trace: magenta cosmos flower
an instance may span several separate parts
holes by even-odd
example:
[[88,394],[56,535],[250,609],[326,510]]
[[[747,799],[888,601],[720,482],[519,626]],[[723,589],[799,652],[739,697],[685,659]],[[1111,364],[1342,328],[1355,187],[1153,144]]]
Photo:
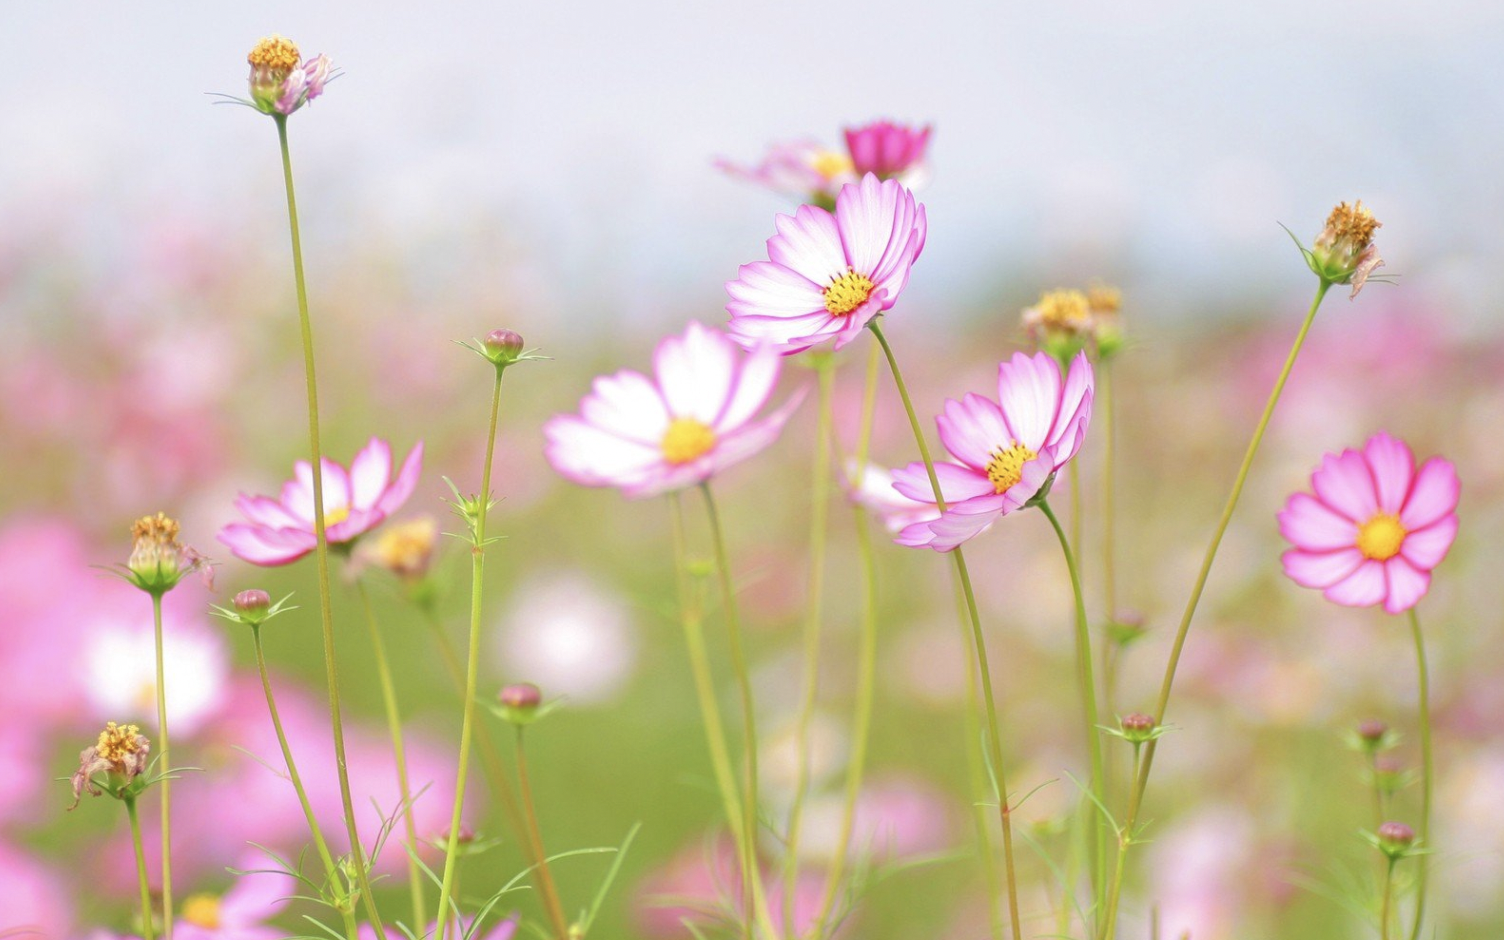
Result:
[[[1084,440],[1091,413],[1094,385],[1092,368],[1084,353],[1076,355],[1063,382],[1057,361],[1043,352],[1029,356],[1019,352],[999,366],[998,402],[970,393],[960,401],[947,401],[937,423],[943,444],[957,462],[936,462],[935,470],[948,504],[938,520],[906,526],[895,540],[901,545],[949,551],[980,533],[999,517],[1023,507],[1040,494],[1055,473],[1077,454]],[[933,500],[933,491],[923,462],[894,471],[894,489],[913,500]]]
[[911,266],[923,250],[926,232],[925,209],[902,184],[869,174],[859,182],[842,187],[834,213],[806,204],[792,216],[780,215],[774,220],[778,233],[767,241],[769,260],[740,266],[737,279],[727,283],[730,337],[748,348],[769,343],[785,354],[794,354],[831,339],[837,349],[850,342],[874,316],[892,307],[907,283]]
[[882,179],[897,179],[914,189],[927,175],[925,154],[932,127],[915,128],[885,120],[880,120],[858,128],[845,129],[845,137],[852,164],[857,174],[873,173]]
[[620,487],[628,498],[646,497],[702,483],[726,467],[759,452],[774,441],[803,395],[796,395],[764,419],[755,418],[768,400],[781,370],[780,356],[774,349],[762,346],[745,355],[723,334],[692,321],[683,334],[661,340],[654,353],[654,379],[628,369],[595,379],[591,392],[581,402],[579,413],[554,416],[545,426],[547,459],[560,474],[579,485]]
[[1417,469],[1412,452],[1406,443],[1381,432],[1369,439],[1363,449],[1327,455],[1311,478],[1314,494],[1294,493],[1278,516],[1281,534],[1295,546],[1281,555],[1285,573],[1301,586],[1322,590],[1328,600],[1347,606],[1360,607],[1382,604],[1388,613],[1401,613],[1413,607],[1427,592],[1432,570],[1442,561],[1454,540],[1459,522],[1455,513],[1461,486],[1451,462],[1435,457]]
[[[389,443],[374,437],[352,460],[349,471],[325,457],[322,462],[326,535],[330,545],[348,544],[386,519],[410,498],[421,471],[423,445],[421,441],[411,449],[394,480],[392,476],[392,455]],[[311,464],[300,460],[295,466],[295,477],[282,486],[280,499],[242,494],[234,504],[247,521],[226,525],[217,536],[237,557],[254,564],[270,566],[289,564],[316,548]]]

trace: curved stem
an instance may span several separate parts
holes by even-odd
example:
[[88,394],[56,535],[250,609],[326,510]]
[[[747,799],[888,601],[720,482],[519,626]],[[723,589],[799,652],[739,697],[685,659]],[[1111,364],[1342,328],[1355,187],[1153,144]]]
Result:
[[364,849],[360,841],[350,785],[343,729],[334,634],[327,534],[323,493],[322,456],[313,336],[308,304],[292,171],[285,116],[275,115],[283,166],[306,384],[316,555],[327,691],[342,806],[354,866],[363,903],[378,940],[386,940],[386,935],[370,883]]
[[142,840],[140,822],[135,797],[123,799],[127,810],[137,868],[140,896],[142,924],[143,940],[155,940],[155,928],[144,849]]
[[[1233,487],[1205,555],[1180,622],[1163,678],[1155,713],[1156,725],[1163,725],[1179,661],[1197,608],[1223,536],[1239,501],[1252,464],[1285,386],[1323,300],[1332,284],[1322,279],[1275,383],[1235,478]],[[1132,786],[1125,828],[1130,833],[1134,830],[1156,754],[1158,739],[1148,741],[1141,766]],[[1109,890],[1107,915],[1103,922],[1102,940],[1112,940],[1122,879],[1116,879]],[[1129,842],[1120,843],[1120,852],[1126,853]]]
[[173,925],[173,907],[171,881],[170,770],[170,751],[166,701],[164,639],[161,593],[152,592],[155,652],[156,684],[156,708],[158,720],[158,731],[161,814],[161,862],[163,913],[163,933],[165,940],[171,940]]
[[375,659],[389,734],[391,739],[406,837],[410,851],[407,855],[410,894],[415,924],[424,925],[428,923],[424,894],[424,878],[415,855],[420,846],[412,807],[413,801],[407,765],[401,716],[396,696],[396,691],[381,631],[376,620],[364,579],[356,575],[355,581],[368,629],[368,634]]
[[[1416,611],[1411,607],[1409,618],[1417,659],[1419,702],[1419,734],[1422,753],[1422,812],[1419,836],[1422,845],[1429,849],[1430,824],[1434,781],[1434,763],[1431,732],[1428,667],[1423,633]],[[1415,863],[1419,866],[1417,876],[1417,896],[1410,940],[1420,940],[1427,896],[1428,853],[1420,853]]]
[[745,838],[742,847],[745,886],[747,934],[750,939],[754,905],[761,880],[758,858],[758,802],[759,781],[755,703],[744,651],[739,613],[723,530],[714,498],[708,483],[701,483],[700,488],[705,501],[720,583],[732,666],[739,687],[744,727],[744,761],[746,765],[745,798],[742,805]]
[[526,760],[524,742],[524,729],[520,724],[516,729],[516,764],[523,812],[532,846],[537,858],[536,862],[539,882],[549,916],[559,940],[569,940],[569,926],[564,914],[546,852],[535,806]]
[[[997,795],[1003,839],[1005,878],[1012,936],[1017,940],[1022,936],[1017,894],[1016,875],[1012,837],[1010,800],[1005,778],[1001,737],[986,648],[973,588],[962,549],[958,547],[950,552],[966,604],[985,704],[993,771],[997,784]],[[873,320],[869,326],[881,346],[893,377],[929,478],[938,508],[943,512],[946,506],[927,443],[891,347],[877,322]]]
[[[344,891],[339,884],[338,868],[323,836],[297,767],[281,721],[270,680],[260,633],[260,625],[252,625],[252,633],[255,658],[270,716],[287,769],[288,777],[294,788],[331,890]],[[348,940],[356,940],[357,930],[353,914],[341,896],[339,909],[345,922]]]
[[481,622],[483,603],[486,524],[490,506],[491,480],[504,368],[497,367],[492,391],[487,442],[484,458],[481,487],[476,499],[475,516],[472,522],[472,568],[471,601],[467,663],[456,788],[450,826],[447,836],[438,910],[440,924],[437,940],[445,940],[450,918],[450,902],[453,894],[458,856],[457,847],[460,833],[476,710]]
[[1100,806],[1106,806],[1103,790],[1103,763],[1091,646],[1082,586],[1074,554],[1066,534],[1047,501],[1041,501],[1039,507],[1054,529],[1065,557],[1073,591],[1075,607],[1075,641],[1079,689],[1083,705],[1086,742],[1091,768],[1090,787],[1094,800],[1087,810],[1092,821],[1088,828],[1088,853],[1093,862],[1091,867],[1094,896],[1099,898],[1106,884],[1103,849],[1105,845],[1101,831]]
[[783,912],[785,936],[795,935],[794,901],[797,895],[800,838],[804,804],[809,788],[810,766],[810,736],[817,698],[822,627],[822,605],[827,537],[831,467],[829,439],[832,420],[832,397],[834,381],[834,360],[828,352],[821,352],[813,359],[818,379],[817,426],[811,484],[809,577],[804,635],[804,688],[797,726],[798,756],[795,787],[789,814]]

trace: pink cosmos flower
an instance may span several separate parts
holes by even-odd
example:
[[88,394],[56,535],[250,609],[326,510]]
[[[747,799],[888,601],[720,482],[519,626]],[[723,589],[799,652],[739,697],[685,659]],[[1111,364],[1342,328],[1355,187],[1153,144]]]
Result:
[[871,173],[882,179],[898,178],[912,188],[916,177],[925,176],[925,152],[932,129],[930,124],[918,129],[885,120],[881,120],[856,128],[847,128],[844,133],[853,166],[857,174],[863,175]]
[[579,414],[557,415],[545,424],[546,456],[557,472],[579,485],[619,487],[629,499],[654,495],[702,483],[725,468],[755,454],[772,443],[803,396],[797,394],[766,418],[754,419],[769,397],[782,367],[777,352],[765,346],[745,355],[722,333],[692,321],[683,334],[663,339],[654,352],[654,379],[629,369],[595,379],[591,393],[582,399]]
[[730,337],[748,348],[769,343],[785,354],[793,354],[832,339],[837,350],[853,340],[876,315],[892,307],[907,283],[910,268],[923,249],[927,228],[925,209],[901,183],[868,174],[859,182],[842,187],[833,213],[815,206],[801,206],[793,216],[780,215],[774,220],[778,233],[767,241],[769,260],[740,266],[737,279],[727,283]]
[[[326,531],[329,544],[346,544],[380,524],[410,497],[421,471],[423,443],[417,443],[404,461],[395,479],[391,479],[392,457],[389,443],[374,437],[353,459],[349,471],[327,458],[322,460]],[[228,524],[217,536],[237,557],[254,564],[269,566],[289,564],[316,548],[313,517],[312,466],[301,460],[295,466],[295,478],[283,485],[280,500],[242,494],[236,501],[236,507],[248,521]]]
[[848,156],[809,140],[774,144],[769,148],[761,162],[754,166],[744,166],[720,157],[715,162],[716,167],[730,175],[753,183],[775,192],[826,205],[833,203],[842,186],[857,179]]
[[[949,400],[937,420],[941,441],[957,462],[937,462],[934,467],[948,506],[937,521],[915,523],[905,528],[895,541],[902,545],[948,551],[979,534],[999,517],[1023,507],[1040,494],[1055,473],[1080,451],[1090,419],[1094,387],[1093,370],[1084,353],[1076,355],[1062,384],[1059,366],[1051,356],[1043,352],[1029,356],[1019,352],[999,366],[999,402],[969,393],[960,401]],[[923,463],[917,462],[894,472],[894,489],[914,500],[933,499],[933,490]]]
[[275,940],[286,935],[284,931],[265,923],[276,915],[300,889],[293,877],[280,871],[269,870],[272,863],[262,855],[251,855],[241,860],[238,868],[247,872],[222,896],[204,893],[191,894],[184,899],[173,933],[183,940]]
[[1445,558],[1460,524],[1455,512],[1461,487],[1453,464],[1437,456],[1418,468],[1407,444],[1382,432],[1370,438],[1363,449],[1327,455],[1312,477],[1313,494],[1294,493],[1278,517],[1282,535],[1295,546],[1281,555],[1285,573],[1301,586],[1323,590],[1326,599],[1345,606],[1362,607],[1381,604],[1393,615],[1411,609],[1428,591],[1431,571]]

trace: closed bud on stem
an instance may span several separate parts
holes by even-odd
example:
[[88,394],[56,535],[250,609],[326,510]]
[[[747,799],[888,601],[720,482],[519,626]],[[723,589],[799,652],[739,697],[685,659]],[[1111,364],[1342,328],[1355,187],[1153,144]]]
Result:
[[507,329],[497,329],[488,333],[483,342],[487,352],[498,358],[503,358],[514,361],[524,348],[524,340],[517,332]]
[[1416,835],[1412,827],[1404,823],[1395,821],[1388,821],[1381,824],[1376,831],[1375,845],[1391,860],[1397,860],[1411,853],[1416,841]]
[[242,591],[235,595],[232,602],[236,610],[248,619],[264,616],[271,605],[271,597],[266,591],[256,589]]
[[1132,743],[1141,744],[1153,738],[1157,723],[1153,717],[1142,713],[1132,713],[1120,719],[1121,730],[1124,738]]
[[520,727],[538,721],[558,703],[544,705],[541,690],[535,684],[523,682],[506,685],[499,691],[497,699],[498,703],[493,709],[502,719]]

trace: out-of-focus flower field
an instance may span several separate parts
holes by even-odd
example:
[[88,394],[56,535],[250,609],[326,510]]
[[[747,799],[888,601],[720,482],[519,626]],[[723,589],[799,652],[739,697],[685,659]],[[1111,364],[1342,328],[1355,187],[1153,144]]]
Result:
[[[306,450],[302,377],[278,206],[270,201],[237,231],[170,211],[98,246],[67,227],[0,234],[0,429],[5,455],[0,500],[0,924],[64,938],[131,927],[136,877],[124,816],[92,799],[70,813],[67,778],[105,720],[149,720],[154,704],[150,608],[143,595],[97,569],[126,560],[131,520],[164,508],[181,520],[183,539],[218,560],[216,595],[191,578],[167,597],[167,671],[175,766],[173,868],[178,897],[228,889],[228,868],[262,868],[250,841],[290,854],[307,842],[302,814],[283,780],[245,628],[210,618],[207,606],[253,586],[299,605],[263,628],[281,707],[316,809],[331,824],[340,814],[325,708],[313,563],[261,570],[233,559],[215,540],[239,493],[274,493]],[[1189,643],[1146,813],[1152,824],[1124,903],[1125,935],[1148,937],[1151,909],[1163,938],[1368,937],[1375,865],[1357,830],[1373,825],[1363,759],[1344,742],[1362,718],[1410,729],[1416,691],[1410,639],[1397,617],[1333,606],[1281,576],[1276,513],[1322,454],[1387,430],[1454,462],[1464,483],[1461,532],[1426,601],[1438,750],[1432,898],[1441,938],[1488,940],[1504,935],[1504,695],[1496,556],[1485,549],[1500,523],[1504,341],[1456,327],[1445,299],[1411,287],[1374,285],[1355,303],[1334,296],[1317,320],[1226,541]],[[479,484],[491,372],[453,343],[508,326],[551,359],[509,370],[503,394],[483,631],[481,691],[530,680],[564,703],[527,737],[539,816],[551,851],[616,845],[642,824],[594,932],[603,937],[688,937],[678,917],[726,887],[722,823],[678,623],[666,507],[567,484],[543,460],[542,422],[574,407],[596,373],[648,366],[653,330],[579,310],[542,310],[525,300],[525,251],[485,232],[504,266],[436,263],[423,269],[391,244],[357,244],[359,258],[314,259],[312,281],[327,455],[343,464],[375,434],[401,454],[424,442],[423,477],[393,524],[427,515],[457,533],[444,476],[466,493]],[[1109,714],[1151,709],[1174,626],[1238,459],[1303,311],[1310,275],[1277,230],[1264,250],[1289,255],[1287,284],[1232,285],[1192,321],[1167,321],[1123,284],[1128,345],[1115,362],[1120,604],[1141,614],[1147,634],[1125,652]],[[986,904],[974,859],[963,725],[965,648],[944,557],[879,542],[880,652],[874,735],[855,836],[873,875],[844,935],[866,939],[985,936]],[[1084,769],[1073,683],[1070,588],[1050,529],[1036,512],[1012,520],[969,547],[1007,739],[1019,832],[1056,860]],[[813,409],[806,403],[771,450],[718,478],[757,692],[766,812],[781,813],[795,785]],[[403,711],[420,838],[440,841],[447,826],[460,707],[425,618],[388,574],[369,576]],[[947,309],[902,308],[887,323],[922,411],[993,381],[997,363],[1025,344],[1018,312],[1059,274],[1027,274]],[[849,514],[836,496],[805,841],[813,897],[836,837],[855,679],[859,577]],[[338,565],[334,600],[356,803],[367,835],[398,799],[370,646],[354,591]],[[485,895],[527,865],[477,773],[466,824],[500,845],[464,861],[459,891]],[[1088,610],[1099,623],[1101,433],[1094,426],[1080,459]],[[467,547],[446,538],[435,568],[439,626],[463,645],[469,587]],[[1020,850],[1029,935],[1053,934],[1059,893],[1041,853]],[[877,464],[900,467],[916,457],[892,384],[881,383],[872,453]],[[840,353],[835,416],[844,448],[853,448],[865,352]],[[601,882],[611,856],[587,853],[554,863],[561,894],[582,904]],[[709,298],[730,268],[685,285],[685,302],[655,325],[725,318]],[[376,863],[386,907],[405,903],[405,862],[395,839]],[[778,396],[813,383],[813,372],[790,360]],[[142,800],[148,856],[156,857],[154,801]],[[292,905],[272,921],[291,934],[306,930]],[[1413,771],[1419,758],[1408,731],[1394,753]],[[536,918],[538,899],[523,891],[504,902]],[[724,637],[712,630],[713,661],[724,666]],[[1054,503],[1071,501],[1062,475]]]

